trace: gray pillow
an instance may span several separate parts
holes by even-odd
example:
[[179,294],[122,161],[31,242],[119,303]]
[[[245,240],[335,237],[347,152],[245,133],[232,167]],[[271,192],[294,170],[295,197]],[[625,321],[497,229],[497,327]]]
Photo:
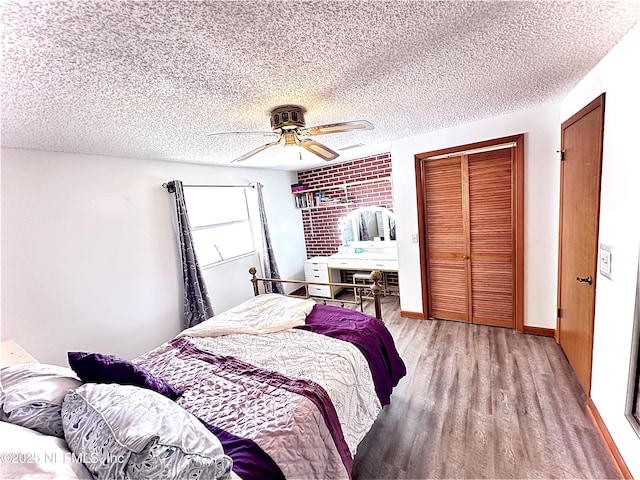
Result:
[[71,369],[58,366],[42,364],[19,364],[3,367],[0,371],[3,395],[2,407],[0,411],[0,418],[5,421],[28,428],[47,435],[52,435],[64,438],[61,415],[61,406],[66,393],[82,384]]
[[95,478],[102,479],[121,478],[154,479],[159,478],[228,479],[232,468],[232,459],[225,455],[220,441],[195,417],[171,400],[153,391],[130,385],[88,383],[68,393],[63,402],[62,415],[64,434],[70,449],[80,458],[85,459],[85,464]]

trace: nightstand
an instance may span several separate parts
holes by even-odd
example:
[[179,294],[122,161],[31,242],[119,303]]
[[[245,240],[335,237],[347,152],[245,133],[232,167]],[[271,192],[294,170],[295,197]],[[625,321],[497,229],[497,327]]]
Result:
[[40,363],[13,340],[9,340],[0,342],[0,354],[1,352],[0,366],[4,366],[16,364],[31,363]]

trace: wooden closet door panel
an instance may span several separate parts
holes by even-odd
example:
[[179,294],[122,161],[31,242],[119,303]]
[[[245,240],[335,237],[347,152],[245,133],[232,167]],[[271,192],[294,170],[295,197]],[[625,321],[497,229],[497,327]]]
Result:
[[472,260],[472,281],[473,323],[498,326],[512,327],[514,322],[512,282],[506,279],[511,279],[513,275],[511,261]]
[[512,175],[512,156],[515,152],[512,148],[468,155],[469,187],[470,247],[472,297],[472,322],[492,325],[514,327],[514,253]]
[[463,261],[451,259],[435,259],[431,258],[429,268],[431,291],[431,300],[429,317],[434,318],[451,320],[468,321],[467,306],[466,277],[466,269]]
[[465,233],[463,219],[462,170],[460,157],[428,161],[423,164],[425,201],[428,259],[429,317],[455,320],[468,321],[467,308],[468,297],[466,280],[467,272],[465,262]]

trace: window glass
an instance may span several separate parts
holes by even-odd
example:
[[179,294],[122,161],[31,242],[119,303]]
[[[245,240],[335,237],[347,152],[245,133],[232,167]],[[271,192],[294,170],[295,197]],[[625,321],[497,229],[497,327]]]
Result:
[[188,214],[191,225],[193,242],[200,266],[205,266],[231,259],[255,251],[253,236],[246,194],[246,187],[185,187],[184,191]]
[[184,190],[188,213],[192,229],[229,222],[249,219],[245,188],[241,187],[185,187]]

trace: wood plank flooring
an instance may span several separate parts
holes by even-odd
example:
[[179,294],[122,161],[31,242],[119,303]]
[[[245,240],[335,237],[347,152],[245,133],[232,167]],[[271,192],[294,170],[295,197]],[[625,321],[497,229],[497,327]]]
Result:
[[509,329],[482,326],[450,321],[406,319],[399,316],[398,297],[385,297],[383,304],[385,323],[394,336],[399,351],[409,371],[394,391],[391,402],[380,414],[376,422],[359,447],[355,460],[353,479],[506,478],[621,478],[586,408],[586,398],[562,351],[552,338],[516,333]]

